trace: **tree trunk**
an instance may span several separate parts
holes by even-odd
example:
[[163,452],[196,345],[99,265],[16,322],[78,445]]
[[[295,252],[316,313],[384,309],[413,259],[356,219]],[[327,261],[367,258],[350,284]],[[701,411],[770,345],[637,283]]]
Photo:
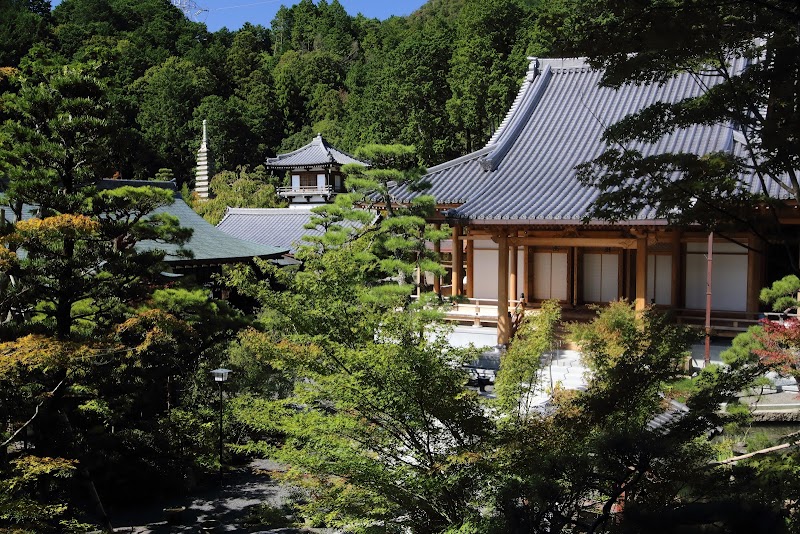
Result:
[[[66,281],[72,280],[72,274],[69,270],[69,267],[65,267],[64,272],[61,273],[60,284],[57,294],[57,298],[55,315],[57,332],[58,339],[63,340],[68,338],[70,334],[72,321],[71,312],[72,300],[70,297],[70,288],[66,286]],[[68,260],[74,257],[75,247],[75,242],[71,239],[64,239],[63,256]]]
[[89,471],[86,467],[79,454],[75,445],[75,436],[70,422],[67,415],[62,410],[58,410],[57,414],[59,419],[63,424],[72,450],[71,453],[78,461],[78,473],[86,488],[88,494],[95,507],[95,511],[103,529],[106,532],[115,532],[103,505],[98,492],[94,484]]

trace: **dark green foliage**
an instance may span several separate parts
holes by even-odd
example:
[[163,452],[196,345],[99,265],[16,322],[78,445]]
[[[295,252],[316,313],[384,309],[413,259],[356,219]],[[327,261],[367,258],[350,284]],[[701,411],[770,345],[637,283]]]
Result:
[[[195,161],[193,148],[197,146],[198,130],[191,126],[192,110],[201,105],[204,95],[208,94],[211,88],[211,77],[207,70],[189,62],[172,56],[161,64],[147,70],[134,86],[140,105],[137,120],[144,140],[154,149],[157,156],[176,172],[182,181],[186,180]],[[221,129],[223,125],[215,125]]]
[[800,286],[800,279],[794,275],[790,275],[773,283],[771,287],[762,289],[760,295],[760,300],[766,304],[770,305],[773,311],[778,312],[784,312],[786,311],[795,312],[799,304],[797,297]]
[[[424,238],[437,239],[442,236],[427,235],[423,218],[398,210],[373,224],[373,216],[346,204],[356,196],[340,195],[335,205],[319,209],[313,223],[327,229],[326,235],[302,251],[303,267],[301,271],[277,273],[262,263],[261,269],[290,291],[276,292],[266,283],[230,272],[228,280],[264,305],[256,329],[243,333],[230,350],[231,365],[244,377],[241,397],[235,401],[234,415],[250,439],[236,447],[237,451],[271,452],[293,467],[286,476],[314,496],[297,506],[305,518],[313,523],[366,532],[382,523],[391,531],[408,529],[437,533],[477,515],[479,503],[472,498],[481,486],[477,453],[487,430],[487,421],[474,394],[464,391],[466,376],[459,367],[466,354],[447,345],[436,298],[424,295],[415,303],[408,298],[414,287],[402,278],[417,266],[437,273],[441,268],[423,261]],[[401,158],[414,153],[399,146],[391,151],[373,148],[375,156],[392,154]],[[363,193],[376,183],[362,176]],[[362,226],[350,229],[342,223],[358,219]]]
[[[153,483],[167,491],[188,488],[203,469],[215,465],[207,402],[210,386],[206,362],[199,357],[244,324],[230,306],[212,300],[208,291],[194,292],[173,288],[152,294],[164,270],[162,250],[137,248],[141,242],[181,244],[191,236],[169,213],[151,214],[174,201],[171,189],[123,186],[104,190],[101,180],[109,176],[109,106],[104,86],[82,66],[46,67],[17,75],[17,91],[2,96],[7,118],[0,126],[0,143],[7,221],[0,239],[0,284],[3,320],[0,335],[0,418],[6,422],[0,435],[5,443],[0,471],[0,529],[16,526],[35,532],[75,532],[89,530],[82,520],[108,528],[101,501],[152,495]],[[28,452],[19,447],[23,436],[34,446]]]
[[462,133],[463,147],[468,152],[479,148],[499,125],[516,93],[519,78],[525,67],[524,47],[518,48],[523,41],[518,39],[514,29],[518,28],[523,17],[523,8],[516,1],[500,0],[493,2],[466,0],[459,17],[457,27],[458,37],[452,59],[449,79],[452,96],[446,103],[451,123]]
[[3,0],[0,4],[0,67],[10,67],[17,66],[20,60],[34,44],[46,38],[50,13],[50,2],[38,0]]
[[[142,240],[182,243],[190,236],[168,215],[148,215],[154,209],[174,202],[169,190],[127,187],[98,191],[97,186],[107,169],[107,103],[102,85],[76,67],[69,67],[41,81],[20,76],[18,93],[5,95],[5,105],[11,117],[0,128],[0,147],[6,179],[5,200],[17,223],[3,239],[8,262],[2,268],[4,275],[25,281],[21,284],[8,284],[2,308],[20,322],[23,313],[35,308],[37,316],[61,338],[72,336],[72,326],[107,325],[120,317],[122,295],[134,302],[140,297],[146,281],[156,276],[163,251],[136,251],[133,245]],[[37,214],[23,213],[23,205],[39,208]],[[25,251],[19,256],[12,253],[19,250]]]

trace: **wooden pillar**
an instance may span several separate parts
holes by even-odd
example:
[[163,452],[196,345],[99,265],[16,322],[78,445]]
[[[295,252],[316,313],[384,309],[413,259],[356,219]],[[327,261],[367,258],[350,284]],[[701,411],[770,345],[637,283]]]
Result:
[[510,319],[508,315],[509,262],[508,243],[507,235],[504,231],[498,238],[498,316],[497,339],[498,345],[507,345],[510,340]]
[[648,257],[647,250],[647,237],[641,237],[637,239],[636,268],[636,285],[635,310],[644,310],[647,304],[647,261]]
[[471,239],[467,241],[466,248],[466,268],[467,284],[465,290],[468,298],[474,298],[474,240]]
[[751,236],[748,241],[749,248],[748,252],[747,295],[747,312],[758,314],[760,307],[760,301],[759,297],[760,291],[764,283],[763,277],[764,257],[764,244],[762,240],[756,236]]
[[624,298],[631,302],[635,297],[635,275],[634,277],[635,269],[633,262],[634,255],[631,249],[627,249],[624,251],[625,261],[624,269],[625,271],[625,289]]
[[674,230],[671,236],[672,253],[671,276],[671,306],[674,308],[683,308],[682,274],[683,264],[683,259],[681,239],[682,235],[680,231]]
[[516,244],[511,246],[510,253],[510,265],[509,288],[509,293],[511,300],[517,300],[518,296],[517,291],[517,282],[518,248]]
[[[441,276],[437,274],[434,276],[433,287],[434,292],[441,297]],[[441,242],[438,240],[434,242],[434,251],[437,262],[441,263]],[[435,227],[436,231],[441,230],[441,224],[436,223]]]
[[523,246],[523,290],[526,302],[530,302],[532,299],[532,286],[531,282],[532,276],[532,270],[530,262],[530,246]]
[[461,235],[462,229],[461,225],[454,225],[452,237],[452,295],[455,296],[463,294],[463,260]]
[[579,247],[571,247],[571,262],[570,273],[568,273],[569,300],[573,307],[577,306],[578,302],[581,297],[581,293],[579,283],[579,279],[582,280],[582,275],[579,275],[580,268]]

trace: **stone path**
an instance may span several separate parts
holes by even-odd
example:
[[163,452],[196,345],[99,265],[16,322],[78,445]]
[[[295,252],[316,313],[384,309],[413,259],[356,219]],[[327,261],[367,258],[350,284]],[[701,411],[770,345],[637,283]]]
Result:
[[116,533],[146,534],[177,533],[187,532],[198,533],[206,532],[283,533],[312,532],[309,530],[263,526],[246,526],[242,521],[255,507],[264,502],[278,508],[287,501],[290,492],[286,486],[279,483],[272,475],[282,469],[279,465],[269,460],[256,460],[246,467],[230,474],[224,480],[224,487],[209,488],[188,496],[175,498],[153,505],[128,509],[110,509],[109,514]]

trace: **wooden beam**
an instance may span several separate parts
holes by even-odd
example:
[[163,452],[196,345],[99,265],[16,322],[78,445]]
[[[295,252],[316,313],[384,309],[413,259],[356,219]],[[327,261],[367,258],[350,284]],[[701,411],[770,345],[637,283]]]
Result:
[[[441,296],[441,276],[437,274],[438,275],[434,275],[433,287],[434,293]],[[436,258],[436,262],[441,262],[441,241],[434,241],[434,251]],[[441,224],[434,224],[436,231],[441,230]]]
[[452,244],[452,295],[455,296],[463,294],[463,265],[462,242],[461,238],[462,226],[460,225],[453,225]]
[[647,261],[648,257],[647,237],[637,238],[636,257],[636,285],[635,310],[644,310],[647,304]]
[[671,262],[671,300],[670,305],[674,308],[683,308],[682,287],[683,251],[682,242],[682,232],[678,230],[674,230],[671,236],[672,240]]
[[527,246],[523,246],[523,291],[525,295],[525,299],[528,303],[532,301],[532,277],[533,271],[530,259],[531,248]]
[[635,266],[633,264],[633,254],[631,250],[626,250],[624,254],[625,260],[624,259],[625,280],[624,284],[625,284],[623,297],[629,301],[633,300],[635,294],[634,279]]
[[[640,235],[636,235],[630,229],[622,230],[586,230],[572,231],[539,229],[530,227],[512,227],[508,232],[509,240],[531,238],[535,239],[542,238],[565,239],[610,239],[621,240],[636,239]],[[470,226],[470,230],[469,235],[462,236],[464,240],[475,239],[485,239],[496,238],[498,234],[498,228],[491,231],[481,228]],[[638,230],[645,232],[644,227]]]
[[525,246],[556,247],[607,247],[629,249],[636,249],[638,238],[609,238],[577,237],[572,238],[564,237],[517,237],[509,239],[510,245]]
[[570,266],[568,277],[568,300],[573,306],[577,306],[580,294],[579,279],[582,276],[579,276],[580,266],[579,250],[575,247],[571,247],[568,259]]

